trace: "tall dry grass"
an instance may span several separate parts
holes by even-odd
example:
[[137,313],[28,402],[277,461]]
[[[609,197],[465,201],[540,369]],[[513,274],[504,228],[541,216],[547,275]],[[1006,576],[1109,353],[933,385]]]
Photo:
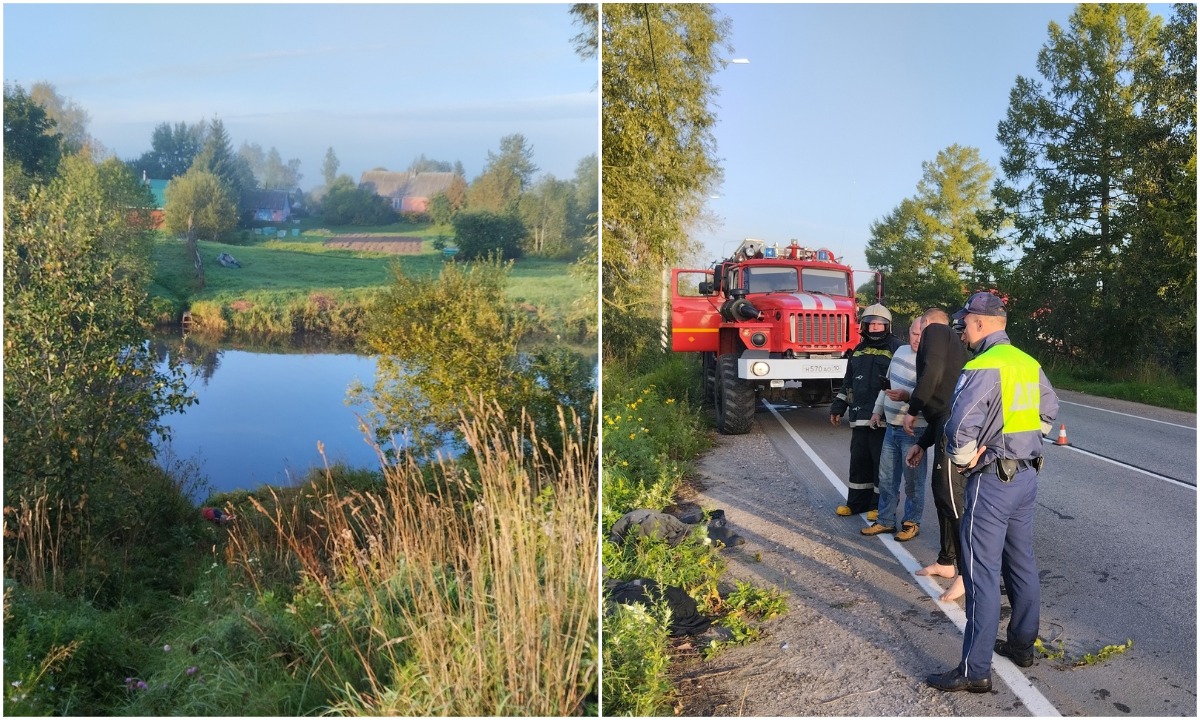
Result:
[[[231,534],[230,560],[252,578],[269,564],[278,570],[294,566],[307,587],[318,587],[322,608],[332,616],[324,660],[316,673],[337,688],[342,698],[335,712],[388,715],[571,715],[581,713],[597,682],[598,633],[597,460],[590,430],[570,433],[560,413],[565,446],[553,449],[539,440],[528,417],[512,424],[498,408],[479,406],[462,427],[474,459],[472,473],[457,464],[440,462],[430,474],[413,463],[383,466],[386,484],[378,491],[341,494],[332,488],[313,497],[309,508],[255,505],[259,520],[239,525]],[[261,592],[271,584],[265,579],[256,582]]]
[[34,590],[62,590],[65,568],[67,534],[62,525],[62,519],[70,515],[64,499],[52,499],[44,486],[38,491],[20,495],[12,506],[4,506],[4,533],[5,577],[16,579]]

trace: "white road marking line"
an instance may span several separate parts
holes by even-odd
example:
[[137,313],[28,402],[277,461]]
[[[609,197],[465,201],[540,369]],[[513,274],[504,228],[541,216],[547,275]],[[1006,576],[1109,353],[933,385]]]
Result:
[[1131,465],[1069,445],[1060,446],[1048,438],[1044,437],[1042,443],[1060,447],[1064,447],[1075,452],[1115,465],[1124,469],[1131,470],[1148,476],[1157,479],[1172,483],[1178,486],[1196,491],[1196,486],[1179,480]]
[[[1061,713],[1024,675],[1009,659],[993,653],[993,672],[999,676],[1025,706],[1032,715],[1042,717],[1061,717]],[[943,602],[938,600],[944,591],[931,577],[916,576],[915,572],[923,567],[903,546],[886,533],[877,536],[917,583],[961,632],[965,632],[966,619],[964,610],[955,602]],[[848,488],[771,404],[764,401],[764,406],[770,411],[793,440],[843,497],[847,494]]]
[[1195,431],[1197,427],[1173,423],[1117,411],[1097,407],[1075,402],[1065,401],[1060,398],[1060,404],[1073,405],[1104,412],[1107,412],[1141,420],[1158,423]]

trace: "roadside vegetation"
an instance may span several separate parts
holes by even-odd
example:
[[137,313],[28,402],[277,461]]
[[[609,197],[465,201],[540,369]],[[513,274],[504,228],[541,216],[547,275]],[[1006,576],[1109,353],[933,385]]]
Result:
[[1109,367],[1083,364],[1067,364],[1052,358],[1045,370],[1055,388],[1076,391],[1098,396],[1118,399],[1193,413],[1197,410],[1195,375],[1182,373],[1151,362],[1145,362],[1126,369],[1114,369]]
[[[640,508],[659,510],[680,501],[693,462],[711,446],[712,422],[700,395],[700,364],[683,355],[665,355],[654,348],[605,364],[602,477],[602,536],[625,513]],[[754,641],[762,635],[757,623],[786,612],[786,600],[777,590],[721,580],[727,568],[720,545],[710,544],[702,526],[676,547],[657,537],[643,537],[620,544],[605,540],[602,551],[605,580],[653,579],[661,585],[681,587],[697,602],[699,612],[715,617],[722,634],[706,641],[700,651],[707,658],[727,646]],[[672,664],[679,659],[669,634],[670,610],[664,605],[655,608],[606,604],[603,642],[604,674],[603,710],[606,715],[669,715],[676,700],[670,676]]]

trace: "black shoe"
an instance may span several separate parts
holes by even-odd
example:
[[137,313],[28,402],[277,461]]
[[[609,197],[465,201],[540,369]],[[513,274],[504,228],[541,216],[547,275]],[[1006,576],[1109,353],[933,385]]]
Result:
[[1035,659],[1034,653],[1024,653],[1016,651],[1007,641],[1001,640],[995,640],[994,652],[1009,659],[1016,665],[1023,668],[1031,667],[1034,663]]
[[992,687],[990,676],[985,678],[973,680],[965,677],[955,668],[939,675],[931,675],[927,677],[927,683],[934,688],[948,692],[967,691],[974,693],[983,693],[990,692]]

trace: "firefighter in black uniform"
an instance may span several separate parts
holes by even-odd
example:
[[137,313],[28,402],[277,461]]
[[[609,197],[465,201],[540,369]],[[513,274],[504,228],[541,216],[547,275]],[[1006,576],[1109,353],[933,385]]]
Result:
[[876,520],[878,503],[878,468],[886,428],[871,427],[871,419],[878,394],[884,389],[892,356],[902,344],[900,339],[891,334],[891,313],[884,305],[876,304],[866,308],[860,321],[863,339],[853,351],[848,363],[841,389],[831,405],[831,424],[840,425],[842,415],[846,415],[852,429],[851,450],[847,502],[836,509],[837,515],[848,516],[866,512],[868,520]]

